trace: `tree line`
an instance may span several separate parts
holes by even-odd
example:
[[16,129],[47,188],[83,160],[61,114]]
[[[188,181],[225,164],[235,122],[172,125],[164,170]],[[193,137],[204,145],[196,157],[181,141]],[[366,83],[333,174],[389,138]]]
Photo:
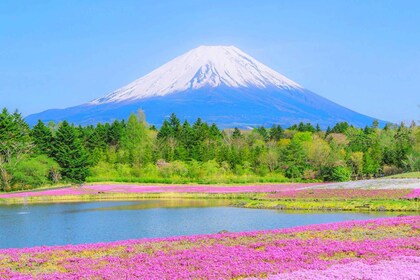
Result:
[[199,119],[191,124],[187,121],[182,122],[174,113],[158,128],[148,125],[142,111],[132,115],[126,120],[116,120],[112,123],[84,126],[75,126],[66,122],[45,124],[41,121],[31,128],[17,111],[13,113],[4,108],[0,115],[0,190],[6,191],[35,188],[43,185],[63,183],[81,183],[87,181],[180,182],[217,183],[242,182],[278,182],[292,180],[346,181],[352,179],[368,178],[420,170],[420,129],[414,122],[410,126],[389,124],[379,129],[377,120],[365,128],[358,128],[343,122],[323,131],[319,126],[301,122],[286,129],[278,124],[268,128],[262,126],[250,130],[230,129],[222,130]]

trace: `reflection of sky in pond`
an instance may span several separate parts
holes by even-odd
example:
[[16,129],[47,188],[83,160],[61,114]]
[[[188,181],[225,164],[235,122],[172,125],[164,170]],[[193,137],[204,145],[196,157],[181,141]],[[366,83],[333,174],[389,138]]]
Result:
[[71,210],[71,212],[94,211],[100,211],[123,210],[139,210],[155,208],[200,208],[205,207],[228,206],[232,203],[228,200],[220,200],[180,199],[167,199],[165,200],[150,200],[127,202],[118,202],[113,205],[101,205],[100,207],[96,207],[79,209]]
[[224,230],[233,231],[246,231],[281,228],[318,223],[336,222],[340,221],[369,219],[387,216],[395,216],[402,213],[387,213],[327,212],[285,211],[258,209],[249,209],[229,207],[227,201],[207,200],[194,200],[154,200],[72,203],[4,206],[0,206],[0,248],[22,247],[102,242],[131,239],[214,233]]

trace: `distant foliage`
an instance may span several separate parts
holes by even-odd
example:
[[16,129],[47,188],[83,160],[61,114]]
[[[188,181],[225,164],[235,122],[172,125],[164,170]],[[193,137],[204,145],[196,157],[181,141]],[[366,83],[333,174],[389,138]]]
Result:
[[59,182],[110,181],[184,183],[190,182],[213,183],[282,182],[288,180],[344,181],[390,175],[403,172],[420,170],[420,128],[416,125],[388,125],[381,129],[376,121],[370,127],[356,128],[343,121],[324,131],[317,125],[301,123],[284,130],[279,124],[268,128],[262,126],[249,130],[231,129],[221,130],[214,124],[209,124],[199,119],[193,123],[181,122],[174,113],[159,127],[149,127],[142,110],[133,115],[126,121],[116,121],[112,123],[76,127],[66,122],[45,124],[40,121],[31,130],[18,112],[10,113],[4,108],[0,116],[0,189],[5,191],[30,188]]

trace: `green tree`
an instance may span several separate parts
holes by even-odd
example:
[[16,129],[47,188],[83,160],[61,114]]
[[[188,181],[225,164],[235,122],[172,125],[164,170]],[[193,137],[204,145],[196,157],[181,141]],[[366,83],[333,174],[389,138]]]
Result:
[[28,158],[18,163],[14,172],[13,181],[15,185],[19,186],[19,189],[29,189],[40,186],[57,182],[55,176],[54,172],[58,171],[58,164],[54,160],[50,158],[45,155],[39,155],[35,157]]
[[66,121],[64,121],[58,129],[54,141],[54,156],[61,168],[61,173],[64,179],[77,183],[84,182],[89,172],[89,165],[88,156],[78,136],[77,130]]
[[233,130],[232,137],[235,138],[240,138],[242,136],[241,131],[237,128],[235,126],[234,132]]
[[279,125],[273,125],[270,129],[269,133],[270,139],[271,140],[279,141],[280,139],[284,137],[284,132],[283,128]]
[[128,163],[134,165],[144,165],[151,161],[152,157],[152,143],[149,130],[147,127],[147,123],[143,120],[139,120],[137,116],[133,114],[131,114],[126,124],[124,136],[122,140],[122,146]]
[[30,134],[30,130],[28,126],[24,121],[20,113],[16,112],[10,114],[5,107],[0,114],[0,187],[4,190],[11,190],[12,186],[13,173],[18,163],[24,159],[32,152],[33,146]]
[[31,134],[34,144],[35,144],[36,152],[42,154],[50,156],[52,156],[53,150],[53,145],[52,147],[53,139],[53,135],[50,129],[40,120],[39,120],[37,124],[32,128]]

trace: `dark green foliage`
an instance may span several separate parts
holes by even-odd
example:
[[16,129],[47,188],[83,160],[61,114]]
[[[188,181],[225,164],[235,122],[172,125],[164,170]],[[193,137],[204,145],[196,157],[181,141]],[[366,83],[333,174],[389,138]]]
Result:
[[296,124],[289,127],[289,130],[295,130],[301,132],[315,132],[316,130],[311,123],[306,123],[300,122],[297,126]]
[[240,138],[242,136],[241,131],[237,128],[235,126],[235,128],[232,134],[232,138]]
[[307,159],[305,151],[302,146],[302,142],[296,140],[292,140],[284,152],[282,156],[283,161],[287,166],[285,173],[286,177],[291,178],[301,178],[305,169],[307,168]]
[[269,133],[265,127],[261,126],[255,129],[259,134],[260,134],[264,141],[268,141],[270,137],[269,138]]
[[282,138],[284,137],[284,132],[283,128],[279,125],[273,125],[270,130],[269,133],[270,140],[273,140],[278,141]]
[[342,122],[338,123],[328,132],[333,133],[345,133],[350,126],[349,125],[347,122]]
[[53,149],[52,145],[53,139],[53,135],[51,131],[42,121],[38,121],[37,125],[34,126],[31,132],[31,134],[35,147],[37,153],[46,155],[51,156],[53,155]]
[[64,121],[57,131],[54,141],[54,157],[60,166],[61,168],[61,173],[64,179],[74,182],[84,182],[88,174],[89,161],[88,156],[83,145],[76,128],[72,126],[66,121]]

